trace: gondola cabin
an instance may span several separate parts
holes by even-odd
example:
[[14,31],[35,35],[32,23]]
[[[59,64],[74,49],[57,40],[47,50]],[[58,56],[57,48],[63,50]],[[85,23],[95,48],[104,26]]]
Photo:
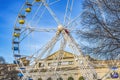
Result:
[[26,8],[26,12],[29,12],[27,13],[31,12],[31,8]]
[[16,74],[19,76],[17,77],[21,77],[19,78],[23,77],[23,74],[21,73]]
[[14,33],[14,37],[19,37],[20,35],[20,33]]
[[112,72],[111,74],[111,78],[119,78],[119,74],[116,72]]
[[116,67],[112,67],[113,72],[110,74],[111,78],[119,78],[119,75],[117,71],[118,68]]
[[19,19],[19,24],[24,24],[25,22],[25,20],[21,19],[20,21]]
[[36,2],[40,2],[42,0],[35,0]]

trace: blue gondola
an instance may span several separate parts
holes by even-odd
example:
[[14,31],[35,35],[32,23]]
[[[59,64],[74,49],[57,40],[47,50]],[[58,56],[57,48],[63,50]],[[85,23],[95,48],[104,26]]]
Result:
[[21,57],[21,55],[19,54],[14,54],[14,57]]
[[21,68],[19,69],[24,70],[26,69],[21,67]]
[[119,76],[118,72],[115,71],[119,68],[115,66],[114,65],[111,69],[114,71],[110,74],[111,76],[111,78],[118,78]]
[[15,52],[16,50],[20,50],[19,49],[18,47],[14,47]]
[[111,78],[118,78],[119,76],[120,75],[116,72],[112,72],[114,73],[111,73]]
[[114,70],[118,69],[118,68],[114,66],[113,68],[112,66],[112,70]]
[[23,77],[23,74],[21,73],[16,74],[19,76],[17,77]]
[[17,41],[13,41],[14,44],[19,44],[19,42]]

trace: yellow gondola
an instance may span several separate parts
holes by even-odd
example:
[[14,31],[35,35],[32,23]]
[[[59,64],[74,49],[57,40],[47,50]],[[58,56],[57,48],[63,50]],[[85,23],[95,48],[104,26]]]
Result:
[[15,38],[16,37],[19,37],[20,35],[20,33],[14,33]]
[[24,24],[25,22],[25,20],[19,20],[19,24]]
[[26,8],[26,12],[31,12],[31,8]]

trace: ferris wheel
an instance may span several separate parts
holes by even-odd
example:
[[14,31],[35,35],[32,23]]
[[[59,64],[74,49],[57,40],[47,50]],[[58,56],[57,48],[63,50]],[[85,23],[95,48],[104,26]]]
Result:
[[[33,80],[34,75],[37,74],[39,75],[41,72],[41,70],[46,69],[46,67],[41,67],[43,68],[37,67],[38,63],[48,56],[51,55],[52,51],[53,53],[57,44],[57,50],[59,50],[59,54],[53,61],[53,63],[59,63],[63,57],[62,51],[63,51],[68,47],[71,52],[75,55],[74,59],[79,62],[79,69],[85,80],[97,80],[98,78],[99,77],[93,78],[95,74],[96,77],[96,73],[89,60],[85,58],[79,46],[76,42],[74,38],[72,37],[71,33],[75,31],[75,27],[80,26],[81,20],[81,9],[79,10],[76,8],[80,8],[80,0],[75,0],[77,1],[71,0],[26,0],[26,1],[22,7],[18,15],[16,22],[14,26],[13,38],[12,43],[13,54],[15,58],[14,64],[15,62],[17,65],[17,67],[20,72],[18,75],[19,75],[21,80]],[[58,65],[53,65],[55,66],[47,67],[47,70],[45,73],[47,75],[48,71],[49,71],[52,70],[53,72],[54,79],[60,80],[58,79],[60,76],[59,71],[56,69],[60,66]],[[48,42],[43,46],[41,46],[41,44],[45,44],[43,43]],[[54,35],[51,40],[50,37],[51,35]],[[43,64],[45,65],[46,62],[44,60]],[[36,44],[37,46],[39,48],[36,48]]]

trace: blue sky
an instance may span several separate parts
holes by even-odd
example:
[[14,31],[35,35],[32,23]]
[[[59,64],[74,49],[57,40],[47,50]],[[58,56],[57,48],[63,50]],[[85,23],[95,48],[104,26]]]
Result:
[[0,14],[0,56],[3,56],[6,60],[8,62],[12,62],[13,59],[11,47],[12,45],[11,41],[12,43],[12,36],[13,28],[16,18],[18,14],[19,8],[20,10],[22,3],[23,5],[24,0],[0,0],[0,11],[1,9]]
[[[13,57],[12,48],[11,50],[12,46],[12,35],[13,29],[16,19],[17,16],[19,11],[25,0],[0,0],[0,11],[1,9],[0,14],[0,56],[3,56],[6,60],[6,62],[12,63],[14,59]],[[36,47],[42,46],[42,45],[37,43],[38,41],[39,43],[39,39],[45,44],[48,40],[48,39],[52,38],[52,35],[54,34],[45,34],[45,36],[47,37],[43,38],[43,35],[41,35],[37,34],[40,36],[42,36],[42,40],[40,37],[38,39],[38,35],[37,38],[36,36],[31,38],[26,39],[27,42],[24,46],[23,44],[23,49],[24,47],[32,49]],[[58,6],[59,5],[57,5],[53,5],[53,10],[57,11],[56,12],[55,12],[60,20],[62,21],[62,20],[61,16],[58,15],[62,15],[63,17],[64,13],[64,12],[61,11],[62,8],[59,8],[60,10],[57,10],[58,7]],[[77,7],[78,4],[77,4],[79,1],[81,2],[82,0],[81,1],[79,0],[75,0],[76,2],[76,5],[75,4],[76,9],[73,10],[74,12],[73,16],[75,17],[77,12],[78,13],[79,13],[81,6],[79,7]],[[44,20],[43,18],[42,25],[49,26],[49,25],[52,26],[49,24],[50,25],[43,24],[46,23],[50,20],[46,21],[48,20],[45,21],[46,17]],[[31,40],[33,39],[32,38],[36,38],[34,40],[36,41],[36,42],[35,44],[33,40],[33,42],[33,44]],[[30,52],[30,51],[22,50],[24,51],[20,51],[23,53],[25,51],[25,53]],[[61,7],[65,5],[65,4],[61,5],[60,4],[59,7]],[[45,16],[48,17],[49,17],[47,13]],[[52,24],[52,23],[56,23],[51,21],[50,23]],[[31,36],[34,35],[33,33]],[[57,6],[56,8],[55,6],[56,6]],[[31,44],[29,44],[30,42]]]

